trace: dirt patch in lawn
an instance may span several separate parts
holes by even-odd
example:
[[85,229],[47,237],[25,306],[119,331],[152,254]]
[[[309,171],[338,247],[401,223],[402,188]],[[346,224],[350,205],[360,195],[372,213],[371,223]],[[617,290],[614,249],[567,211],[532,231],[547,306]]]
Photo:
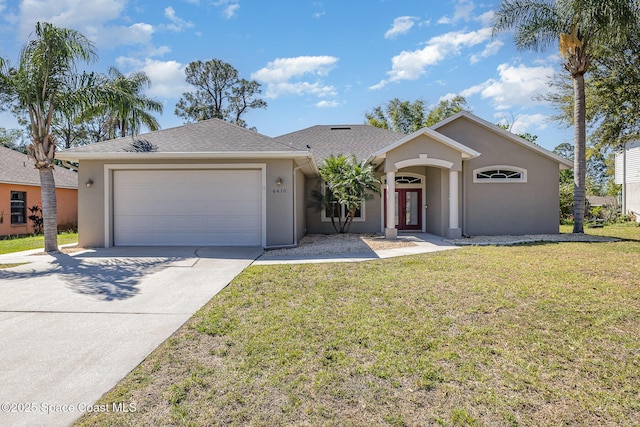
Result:
[[333,234],[329,235],[321,234],[311,234],[304,237],[300,242],[298,246],[294,248],[278,249],[268,251],[267,255],[318,255],[352,253],[361,253],[381,250],[417,246],[414,242],[407,241],[402,239],[390,240],[375,234]]

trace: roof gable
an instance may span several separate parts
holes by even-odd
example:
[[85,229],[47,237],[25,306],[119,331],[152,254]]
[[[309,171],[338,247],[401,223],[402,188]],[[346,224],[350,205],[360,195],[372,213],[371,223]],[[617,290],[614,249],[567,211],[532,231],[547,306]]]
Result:
[[468,159],[476,157],[480,155],[480,153],[456,141],[429,128],[423,128],[408,135],[392,144],[385,147],[377,151],[371,155],[371,158],[383,157],[390,151],[421,136],[427,136],[461,153],[463,159]]
[[[158,156],[160,154],[229,153],[264,153],[303,152],[303,150],[279,142],[270,137],[219,119],[211,119],[198,122],[138,135],[134,137],[130,136],[96,143],[59,152],[57,157],[70,160],[86,158],[110,157],[116,154],[123,158],[142,154]],[[131,151],[132,143],[137,140],[147,141],[155,146],[156,151],[141,153]]]
[[465,119],[485,128],[497,134],[510,141],[520,145],[538,154],[548,158],[558,163],[561,169],[570,169],[573,167],[573,163],[546,149],[528,141],[523,138],[484,120],[466,111],[462,111],[430,127],[435,131],[456,120]]
[[[23,153],[0,145],[0,183],[36,186],[40,187],[40,176],[38,170],[35,168],[33,160]],[[68,188],[77,189],[78,183],[78,178],[77,173],[59,166],[54,168],[54,175],[55,183],[57,188]]]

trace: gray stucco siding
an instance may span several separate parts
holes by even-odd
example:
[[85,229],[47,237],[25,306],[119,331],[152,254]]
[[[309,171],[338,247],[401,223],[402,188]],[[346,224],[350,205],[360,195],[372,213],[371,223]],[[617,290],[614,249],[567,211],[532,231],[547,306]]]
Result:
[[[559,170],[558,163],[524,146],[509,140],[498,134],[467,120],[456,120],[439,129],[440,132],[481,153],[479,157],[464,162],[463,175],[464,187],[463,202],[464,206],[463,231],[465,235],[533,234],[559,233]],[[527,182],[474,183],[474,170],[497,165],[520,168],[527,170]]]
[[386,157],[384,171],[395,171],[395,163],[405,160],[418,159],[422,155],[426,154],[428,159],[435,159],[444,160],[453,163],[452,170],[460,171],[462,167],[462,162],[460,152],[439,142],[432,139],[425,135],[422,135],[417,138],[402,145],[386,153]]

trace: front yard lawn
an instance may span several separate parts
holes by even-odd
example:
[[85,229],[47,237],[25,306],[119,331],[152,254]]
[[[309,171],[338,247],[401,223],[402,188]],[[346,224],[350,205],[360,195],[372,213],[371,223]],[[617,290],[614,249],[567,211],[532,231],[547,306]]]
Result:
[[[0,254],[10,253],[42,248],[44,248],[44,236],[40,235],[35,236],[21,237],[0,240]],[[61,245],[73,243],[77,243],[78,239],[77,233],[62,233],[58,235],[58,244]]]
[[639,425],[640,415],[640,227],[606,227],[593,232],[629,239],[614,243],[551,243],[501,247],[468,247],[458,250],[361,263],[264,266],[251,266],[97,403],[135,403],[135,413],[99,413],[82,416],[77,425],[307,425],[312,426],[387,425],[391,426],[462,425],[503,426],[528,425]]

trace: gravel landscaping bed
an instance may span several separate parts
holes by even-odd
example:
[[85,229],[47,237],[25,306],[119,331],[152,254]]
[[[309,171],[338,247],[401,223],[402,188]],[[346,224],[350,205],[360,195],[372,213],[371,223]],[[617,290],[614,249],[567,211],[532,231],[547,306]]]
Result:
[[416,246],[416,244],[412,242],[400,239],[394,240],[386,240],[383,236],[372,234],[333,234],[329,235],[319,234],[311,234],[306,236],[302,239],[297,247],[292,248],[268,250],[266,255],[273,256],[318,255],[354,253],[360,253],[388,249]]

